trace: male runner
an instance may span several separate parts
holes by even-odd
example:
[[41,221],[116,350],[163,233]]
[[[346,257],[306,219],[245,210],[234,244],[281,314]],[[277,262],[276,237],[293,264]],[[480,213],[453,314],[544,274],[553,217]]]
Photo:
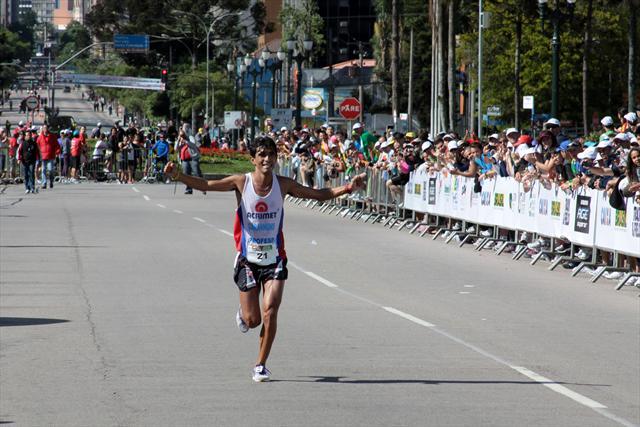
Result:
[[[288,273],[286,266],[287,261],[282,230],[284,197],[288,194],[299,198],[327,200],[346,194],[363,187],[364,174],[356,177],[347,185],[335,188],[315,189],[303,186],[289,178],[276,175],[273,170],[277,159],[276,143],[268,137],[258,137],[249,148],[251,160],[255,167],[254,171],[245,175],[234,175],[218,180],[208,180],[182,174],[171,161],[165,167],[165,175],[199,191],[235,191],[238,201],[234,232],[237,253],[233,277],[240,291],[240,304],[236,317],[237,326],[243,333],[262,324],[257,362],[253,372],[253,381],[260,382],[269,380],[270,372],[265,366],[277,330],[277,315]],[[261,288],[263,292],[263,305],[261,314],[259,299]]]

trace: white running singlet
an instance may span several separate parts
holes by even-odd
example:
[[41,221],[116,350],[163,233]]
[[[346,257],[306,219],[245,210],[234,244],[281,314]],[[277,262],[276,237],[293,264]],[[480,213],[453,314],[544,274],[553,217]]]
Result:
[[272,187],[268,195],[263,197],[256,194],[253,184],[251,173],[247,173],[240,203],[237,209],[234,227],[234,235],[237,251],[251,263],[264,266],[278,263],[286,258],[282,229],[283,223],[283,200],[277,176],[273,173]]

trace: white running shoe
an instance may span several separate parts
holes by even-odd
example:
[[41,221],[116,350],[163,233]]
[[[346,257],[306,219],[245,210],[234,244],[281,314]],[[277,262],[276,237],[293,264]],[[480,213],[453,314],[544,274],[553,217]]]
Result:
[[621,279],[624,275],[622,272],[616,271],[614,272],[606,272],[602,275],[606,278],[612,280],[617,280]]
[[576,258],[577,258],[584,261],[585,260],[590,259],[592,254],[590,250],[585,250],[581,249],[575,254]]
[[254,367],[253,372],[253,381],[258,382],[262,382],[267,381],[270,379],[271,373],[264,365],[258,365]]
[[249,329],[249,328],[244,321],[242,317],[242,315],[241,306],[239,306],[236,316],[236,323],[239,329],[242,333],[246,333]]
[[469,226],[471,227],[468,227],[465,231],[470,234],[475,232],[475,227],[473,226]]
[[454,231],[458,231],[461,230],[461,224],[458,222],[454,224],[452,228]]
[[483,230],[480,232],[480,236],[485,237],[491,237],[492,234],[491,231],[487,230]]

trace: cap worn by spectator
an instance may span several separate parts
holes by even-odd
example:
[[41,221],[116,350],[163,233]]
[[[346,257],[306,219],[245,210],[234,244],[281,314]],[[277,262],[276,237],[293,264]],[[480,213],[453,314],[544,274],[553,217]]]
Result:
[[459,146],[458,141],[454,140],[450,140],[447,145],[447,147],[449,151],[457,149]]
[[601,122],[602,126],[606,127],[610,127],[614,124],[613,120],[611,116],[606,116],[602,118],[600,122]]
[[416,134],[414,132],[410,131],[406,133],[405,136],[408,139],[414,139],[416,138]]
[[509,136],[511,134],[518,134],[519,136],[520,132],[515,128],[508,128],[505,133],[506,136]]
[[24,123],[21,119],[18,123],[18,126],[22,126],[20,127],[24,126]]
[[596,147],[598,143],[594,141],[585,141],[583,145],[584,145],[585,148]]
[[394,143],[394,141],[390,138],[381,144],[381,148],[383,148],[383,149],[393,145]]
[[556,149],[556,152],[563,152],[567,151],[572,143],[568,140],[564,140]]
[[352,129],[353,130],[359,129],[363,127],[361,123],[359,122],[357,122],[353,124]]
[[619,133],[612,139],[617,140],[619,140],[624,142],[629,141],[629,136],[626,134],[628,133]]
[[589,147],[577,155],[578,158],[583,160],[584,159],[589,159],[593,160],[596,158],[597,154],[597,149],[594,147]]
[[455,140],[455,137],[453,135],[449,134],[445,134],[443,137],[443,140],[446,141],[450,141]]
[[415,145],[420,145],[423,141],[419,138],[415,138],[411,140],[411,143]]
[[423,143],[421,147],[422,151],[425,151],[431,148],[432,144],[430,141],[427,141]]
[[284,126],[279,129],[281,130],[279,131],[284,132],[288,130],[286,126]]
[[635,112],[629,112],[623,116],[625,120],[629,123],[634,124],[637,122],[638,118]]
[[549,118],[544,124],[545,127],[560,127],[561,125],[559,120],[555,118]]
[[499,135],[495,133],[490,135],[489,135],[488,139],[490,144],[492,141],[493,140],[498,141],[499,139]]
[[596,148],[605,148],[610,147],[612,146],[612,142],[608,139],[600,141],[597,145]]
[[516,142],[516,143],[512,144],[515,146],[513,147],[518,147],[520,145],[524,144],[529,145],[532,143],[532,139],[530,135],[521,135]]

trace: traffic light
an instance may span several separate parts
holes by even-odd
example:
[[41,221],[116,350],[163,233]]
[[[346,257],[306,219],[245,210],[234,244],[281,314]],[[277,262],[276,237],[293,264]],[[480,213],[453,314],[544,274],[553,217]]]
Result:
[[161,71],[161,83],[162,83],[166,84],[168,81],[168,70],[165,68],[164,67]]

